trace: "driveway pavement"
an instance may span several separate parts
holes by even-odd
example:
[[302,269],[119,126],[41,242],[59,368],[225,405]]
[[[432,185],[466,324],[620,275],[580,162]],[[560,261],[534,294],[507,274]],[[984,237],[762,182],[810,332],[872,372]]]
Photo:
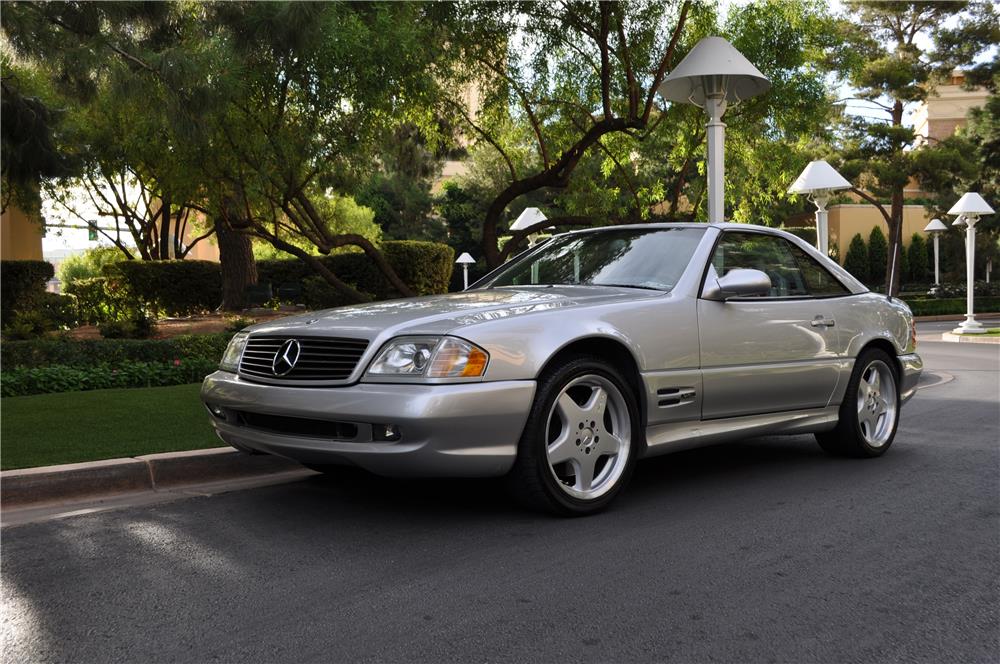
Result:
[[864,461],[826,458],[809,437],[767,438],[677,454],[641,463],[632,486],[612,510],[593,518],[561,521],[511,508],[493,481],[398,482],[365,477],[336,480],[313,477],[285,484],[3,528],[1,653],[5,662],[557,661],[786,662],[996,662],[1000,650],[1000,350],[996,347],[922,342],[929,384],[907,405],[893,451],[881,459]]

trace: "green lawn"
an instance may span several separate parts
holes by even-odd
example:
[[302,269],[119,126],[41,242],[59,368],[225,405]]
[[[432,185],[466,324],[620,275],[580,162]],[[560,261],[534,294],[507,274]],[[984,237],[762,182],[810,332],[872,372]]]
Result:
[[199,384],[131,389],[112,389],[3,398],[0,402],[0,466],[3,470],[133,456],[161,452],[218,447],[224,445],[212,432],[207,412],[199,400]]

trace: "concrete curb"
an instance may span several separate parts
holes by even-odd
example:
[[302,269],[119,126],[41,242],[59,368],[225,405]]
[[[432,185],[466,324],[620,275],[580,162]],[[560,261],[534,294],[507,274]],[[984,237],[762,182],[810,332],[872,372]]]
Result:
[[955,334],[947,332],[941,334],[941,341],[957,343],[992,344],[1000,344],[1000,336],[996,335]]
[[261,476],[303,469],[298,463],[270,455],[249,455],[227,447],[210,449],[147,455],[133,458],[117,459],[0,472],[0,504],[5,508],[19,508],[40,504],[98,498],[186,485]]

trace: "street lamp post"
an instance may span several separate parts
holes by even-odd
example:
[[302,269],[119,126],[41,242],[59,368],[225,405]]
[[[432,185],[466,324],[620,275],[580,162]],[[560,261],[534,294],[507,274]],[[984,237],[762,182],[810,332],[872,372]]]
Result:
[[709,223],[721,223],[724,219],[724,149],[725,125],[721,119],[728,106],[765,92],[770,86],[768,79],[724,38],[712,36],[701,39],[657,88],[661,96],[668,101],[694,104],[704,109],[708,117],[706,126],[707,142],[708,218]]
[[469,286],[468,272],[470,264],[474,264],[475,260],[469,253],[463,252],[455,262],[463,267],[463,277],[464,289],[467,290]]
[[956,334],[980,334],[986,331],[974,317],[974,272],[975,250],[975,226],[981,215],[992,214],[994,211],[977,192],[966,192],[949,211],[948,215],[958,215],[953,225],[958,227],[965,226],[966,230],[966,245],[967,307],[966,320],[952,332]]
[[946,225],[940,220],[935,218],[930,221],[924,229],[924,231],[932,236],[934,256],[934,285],[935,289],[940,287],[939,252],[939,245],[940,235],[947,230]]
[[834,192],[851,188],[851,183],[842,176],[831,166],[826,161],[818,160],[810,162],[789,189],[789,193],[806,194],[816,207],[817,249],[825,256],[829,256],[828,243],[829,239],[828,226],[828,213],[826,207]]

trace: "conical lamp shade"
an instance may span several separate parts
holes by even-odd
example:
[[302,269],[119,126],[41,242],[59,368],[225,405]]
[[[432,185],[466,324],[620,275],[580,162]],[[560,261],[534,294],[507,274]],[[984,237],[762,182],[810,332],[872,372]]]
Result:
[[823,160],[811,161],[788,190],[789,193],[809,193],[824,190],[841,190],[851,188],[851,183],[838,173],[833,167]]
[[768,79],[733,46],[726,40],[720,37],[706,37],[699,42],[664,80],[658,90],[665,100],[705,105],[706,95],[712,91],[705,86],[721,85],[724,89],[727,102],[737,102],[760,94],[771,88]]

